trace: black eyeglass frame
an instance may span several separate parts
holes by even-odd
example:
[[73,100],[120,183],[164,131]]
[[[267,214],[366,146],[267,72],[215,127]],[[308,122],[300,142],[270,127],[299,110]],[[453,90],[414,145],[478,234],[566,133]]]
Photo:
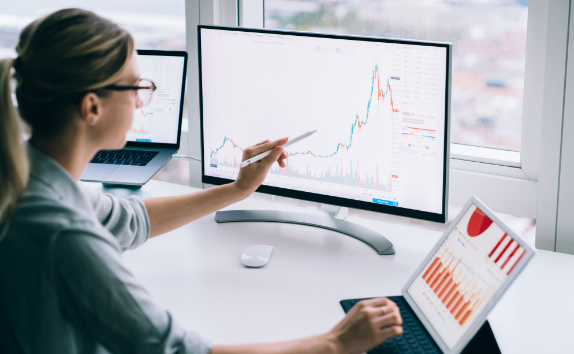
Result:
[[151,90],[150,101],[144,104],[145,105],[149,104],[151,102],[151,96],[157,89],[157,87],[153,81],[149,79],[147,79],[143,78],[139,80],[140,82],[144,80],[151,82],[151,86],[128,85],[114,85],[116,84],[106,86],[98,89],[94,91],[107,90],[122,91],[133,90],[138,91],[143,89],[147,90]]

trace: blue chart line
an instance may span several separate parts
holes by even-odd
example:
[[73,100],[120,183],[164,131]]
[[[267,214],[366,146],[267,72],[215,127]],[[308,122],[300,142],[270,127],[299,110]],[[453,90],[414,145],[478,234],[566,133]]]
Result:
[[210,158],[213,158],[214,153],[215,154],[225,146],[227,141],[230,141],[232,144],[234,148],[239,148],[242,152],[243,150],[244,149],[240,147],[231,140],[230,138],[224,137],[224,140],[222,145],[214,151],[212,149],[211,155],[210,153]]

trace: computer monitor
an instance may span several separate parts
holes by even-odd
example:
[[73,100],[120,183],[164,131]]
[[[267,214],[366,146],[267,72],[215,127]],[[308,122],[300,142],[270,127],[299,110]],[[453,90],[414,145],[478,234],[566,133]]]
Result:
[[256,191],[334,205],[363,209],[440,222],[447,222],[449,159],[449,130],[452,44],[448,43],[413,41],[382,38],[229,27],[198,26],[202,154],[202,182],[217,185],[231,182],[237,178],[243,149],[266,139],[297,136],[311,130],[318,130],[314,135],[288,148],[287,166],[283,169],[274,164],[262,186]]

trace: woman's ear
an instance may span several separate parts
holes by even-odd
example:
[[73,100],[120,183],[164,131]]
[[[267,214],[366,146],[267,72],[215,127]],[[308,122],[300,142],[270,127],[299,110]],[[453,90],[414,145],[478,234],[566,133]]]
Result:
[[102,103],[100,98],[94,93],[87,93],[82,99],[80,103],[80,112],[83,119],[90,127],[96,125],[100,118],[102,109],[101,105]]

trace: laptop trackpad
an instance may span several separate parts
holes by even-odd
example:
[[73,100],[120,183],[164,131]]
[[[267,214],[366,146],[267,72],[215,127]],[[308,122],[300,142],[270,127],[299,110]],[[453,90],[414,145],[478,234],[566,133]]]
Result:
[[101,164],[89,163],[85,170],[83,172],[80,178],[81,180],[94,181],[102,181],[121,165]]

